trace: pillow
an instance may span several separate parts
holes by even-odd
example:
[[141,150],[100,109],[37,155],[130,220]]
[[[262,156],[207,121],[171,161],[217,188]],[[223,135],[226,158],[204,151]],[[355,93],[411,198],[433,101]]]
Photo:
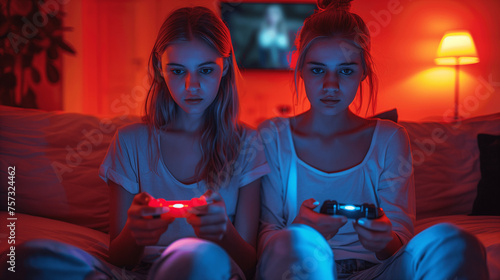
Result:
[[500,113],[460,120],[460,122],[421,122],[401,121],[397,122],[404,127],[408,133],[412,150],[415,184],[416,206],[416,220],[431,217],[453,215],[470,215],[477,193],[478,183],[481,179],[480,164],[480,154],[477,139],[477,134],[485,134],[500,135]]
[[[15,213],[22,213],[59,220],[106,232],[109,228],[109,189],[104,181],[98,175],[98,169],[107,151],[110,142],[117,128],[122,125],[139,120],[133,117],[125,118],[118,117],[111,119],[100,118],[95,116],[64,112],[46,112],[39,110],[23,109],[4,106],[0,106],[0,177],[7,183],[9,166],[15,168]],[[7,201],[7,188],[0,188],[0,201]],[[3,203],[0,207],[2,211],[7,211],[7,203]]]
[[387,111],[379,113],[378,114],[371,117],[372,118],[376,118],[390,120],[396,123],[398,122],[398,115],[397,110],[395,107],[394,109]]
[[499,205],[500,199],[500,135],[478,134],[477,138],[480,154],[480,164],[481,178],[478,184],[477,191],[477,195],[473,205],[473,207],[471,215],[493,215],[500,216],[500,209]]

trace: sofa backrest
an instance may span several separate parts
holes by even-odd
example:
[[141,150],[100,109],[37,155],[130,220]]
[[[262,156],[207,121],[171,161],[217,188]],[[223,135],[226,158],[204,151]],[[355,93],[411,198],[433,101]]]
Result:
[[[139,121],[138,117],[130,117],[125,116],[108,119],[87,115],[63,112],[49,112],[0,106],[0,166],[1,186],[0,201],[7,201],[7,171],[9,166],[15,167],[15,211],[22,213],[56,219],[107,232],[109,228],[109,194],[108,187],[98,175],[98,169],[105,155],[111,140],[117,128],[127,123]],[[7,210],[7,203],[2,203],[2,211]]]
[[437,216],[461,214],[470,214],[477,191],[477,186],[481,176],[479,166],[479,151],[477,141],[477,134],[482,133],[500,135],[500,113],[453,122],[399,122],[407,131],[411,141],[415,181],[417,219]]
[[[63,112],[49,112],[0,106],[0,174],[1,178],[0,201],[7,201],[7,171],[9,166],[15,166],[16,212],[56,219],[108,232],[109,195],[107,186],[98,175],[98,169],[105,155],[110,142],[117,128],[128,123],[140,121],[137,116],[125,116],[108,119],[87,115]],[[500,134],[500,113],[452,123],[440,122],[398,122],[408,130],[412,148],[416,191],[417,219],[443,215],[470,214],[476,194],[477,185],[480,178],[477,133]],[[6,211],[7,203],[3,203],[1,210]]]

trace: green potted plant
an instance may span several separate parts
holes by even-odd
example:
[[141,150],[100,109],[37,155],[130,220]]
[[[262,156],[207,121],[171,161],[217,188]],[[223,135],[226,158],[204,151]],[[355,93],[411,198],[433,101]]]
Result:
[[[2,0],[0,6],[0,103],[4,105],[38,109],[35,90],[26,81],[30,78],[33,84],[39,84],[44,76],[52,85],[60,82],[60,72],[54,63],[60,56],[61,51],[75,55],[75,50],[63,38],[63,32],[72,29],[63,25],[62,19],[64,15],[60,1],[50,0]],[[38,56],[45,56],[44,65],[36,65],[33,59]],[[20,102],[16,102],[16,87],[21,95]]]

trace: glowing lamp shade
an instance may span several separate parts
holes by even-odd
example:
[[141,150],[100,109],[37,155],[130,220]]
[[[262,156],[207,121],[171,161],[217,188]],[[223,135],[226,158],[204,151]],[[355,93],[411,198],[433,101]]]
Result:
[[443,37],[439,45],[437,52],[437,56],[435,59],[436,65],[462,65],[478,63],[479,60],[474,42],[469,32],[465,31],[455,31],[451,32],[447,32]]
[[437,65],[455,65],[455,96],[454,100],[455,106],[454,115],[454,119],[458,121],[459,117],[459,75],[460,71],[459,66],[462,65],[478,63],[479,59],[477,53],[472,37],[468,31],[454,31],[445,33],[439,45],[437,52],[437,57],[434,59]]

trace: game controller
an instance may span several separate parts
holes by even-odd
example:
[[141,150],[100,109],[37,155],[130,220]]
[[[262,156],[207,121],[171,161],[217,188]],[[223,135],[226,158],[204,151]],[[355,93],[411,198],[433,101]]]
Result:
[[382,208],[378,208],[373,204],[366,203],[357,205],[355,204],[343,204],[333,200],[326,200],[323,204],[320,210],[320,213],[330,215],[341,215],[351,219],[365,218],[369,219],[373,219],[380,218],[383,214]]
[[[161,214],[161,216],[166,218],[170,217],[177,218],[185,218],[187,214],[187,210],[193,207],[207,205],[207,202],[204,195],[199,198],[194,198],[190,200],[176,200],[168,201],[163,198],[151,199],[147,206],[154,207],[169,207],[169,212]],[[153,218],[158,218],[160,215],[154,215]]]

